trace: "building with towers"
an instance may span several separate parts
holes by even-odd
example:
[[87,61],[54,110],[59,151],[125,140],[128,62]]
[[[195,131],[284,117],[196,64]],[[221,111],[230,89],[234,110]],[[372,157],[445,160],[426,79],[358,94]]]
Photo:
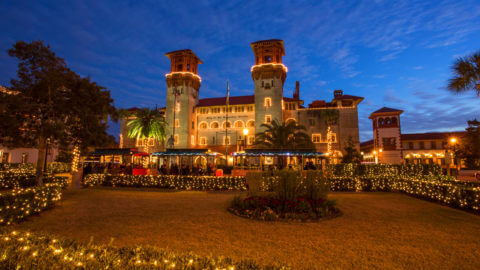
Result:
[[[358,113],[357,106],[364,98],[345,94],[340,90],[335,90],[331,101],[317,100],[306,106],[300,96],[300,82],[296,81],[296,86],[291,97],[284,96],[284,85],[288,70],[282,59],[285,54],[283,40],[271,39],[251,43],[254,58],[251,70],[253,82],[253,95],[243,96],[230,96],[227,103],[227,97],[200,98],[201,76],[197,66],[203,62],[189,49],[170,52],[166,54],[171,63],[170,71],[166,76],[166,107],[161,109],[165,114],[167,125],[167,142],[159,142],[144,140],[127,139],[127,119],[123,119],[120,138],[120,147],[133,147],[143,150],[145,145],[149,143],[149,153],[166,149],[206,149],[224,155],[228,147],[228,154],[254,146],[255,134],[263,131],[261,125],[272,121],[287,122],[293,121],[306,127],[306,131],[311,137],[317,151],[326,153],[338,159],[342,156],[347,142],[351,141],[359,149]],[[336,115],[334,121],[327,121],[326,115]]]

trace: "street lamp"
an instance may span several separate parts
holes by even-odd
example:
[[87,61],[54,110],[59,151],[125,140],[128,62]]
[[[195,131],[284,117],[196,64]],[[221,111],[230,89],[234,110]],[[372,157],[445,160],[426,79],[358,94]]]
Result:
[[457,142],[457,139],[455,137],[451,137],[453,138],[450,138],[450,142],[452,146],[452,153],[451,153],[453,164],[451,164],[455,167],[456,167],[455,160],[455,146]]

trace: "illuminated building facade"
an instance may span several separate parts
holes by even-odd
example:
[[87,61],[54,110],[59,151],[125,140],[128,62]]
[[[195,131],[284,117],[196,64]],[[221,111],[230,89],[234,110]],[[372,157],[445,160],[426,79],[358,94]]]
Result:
[[445,168],[449,166],[453,166],[455,162],[453,153],[456,147],[466,133],[466,131],[450,132],[438,132],[401,134],[400,116],[404,111],[384,107],[374,112],[369,116],[372,121],[374,139],[361,143],[360,146],[365,161],[380,163],[399,164],[397,163],[418,164],[438,164]]
[[[242,96],[230,96],[228,104],[225,97],[199,99],[199,92],[201,81],[197,67],[203,62],[190,50],[182,50],[166,53],[171,62],[171,71],[166,75],[167,87],[167,95],[166,106],[163,110],[168,124],[167,141],[163,145],[159,142],[152,142],[148,152],[159,151],[161,147],[181,149],[204,148],[223,154],[227,145],[229,153],[241,150],[254,144],[255,134],[261,132],[263,123],[270,123],[275,120],[286,122],[294,121],[299,124],[305,126],[316,147],[317,151],[327,153],[340,158],[349,138],[359,148],[358,115],[357,106],[364,98],[350,95],[344,95],[342,90],[335,90],[331,101],[315,101],[304,107],[304,102],[300,97],[300,85],[298,81],[291,97],[284,97],[284,85],[288,70],[284,64],[282,58],[285,54],[283,40],[266,40],[252,43],[251,45],[254,55],[254,64],[251,68],[252,77],[254,85],[254,95]],[[122,123],[122,129],[120,137],[122,147],[136,147],[140,150],[145,149],[140,142],[127,138],[126,119]],[[324,110],[334,111],[338,117],[335,121],[326,122]]]

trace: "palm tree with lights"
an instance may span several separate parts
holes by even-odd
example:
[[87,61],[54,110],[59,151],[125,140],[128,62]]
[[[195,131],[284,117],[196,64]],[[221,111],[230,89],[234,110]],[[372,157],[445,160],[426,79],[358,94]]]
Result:
[[163,115],[156,109],[143,108],[136,111],[130,113],[134,118],[127,122],[127,126],[129,129],[127,135],[130,138],[141,139],[144,141],[148,139],[145,145],[145,152],[149,153],[148,152],[149,148],[148,140],[153,139],[159,141],[164,141],[166,137],[166,123]]
[[459,93],[474,90],[480,98],[480,51],[479,51],[471,55],[463,58],[459,58],[453,63],[452,69],[454,77],[450,79],[447,88],[451,91],[455,93]]
[[304,126],[295,124],[295,121],[292,121],[287,124],[284,122],[280,122],[275,120],[270,123],[265,123],[260,126],[266,129],[262,132],[256,134],[255,145],[260,148],[267,149],[289,150],[302,149],[314,149],[314,145],[311,141],[309,135],[304,132],[306,129]]

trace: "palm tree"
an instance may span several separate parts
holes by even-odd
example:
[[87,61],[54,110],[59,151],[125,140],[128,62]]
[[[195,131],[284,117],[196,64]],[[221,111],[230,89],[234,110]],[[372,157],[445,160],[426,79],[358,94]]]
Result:
[[289,150],[302,149],[314,149],[314,145],[311,140],[309,135],[304,132],[306,129],[303,125],[298,125],[293,121],[288,123],[282,122],[281,123],[275,120],[268,124],[265,123],[260,126],[265,128],[265,131],[256,134],[255,145],[260,148],[269,149]]
[[472,55],[463,58],[459,58],[453,63],[452,70],[454,74],[453,78],[449,79],[448,87],[447,88],[451,91],[457,93],[474,90],[480,98],[480,50]]
[[[127,135],[128,137],[138,139],[154,139],[158,141],[164,141],[166,137],[166,123],[162,114],[156,109],[143,108],[126,114],[124,110],[121,114],[131,116],[135,118],[127,122],[127,126],[129,129]],[[145,148],[145,152],[148,152],[148,140]]]

